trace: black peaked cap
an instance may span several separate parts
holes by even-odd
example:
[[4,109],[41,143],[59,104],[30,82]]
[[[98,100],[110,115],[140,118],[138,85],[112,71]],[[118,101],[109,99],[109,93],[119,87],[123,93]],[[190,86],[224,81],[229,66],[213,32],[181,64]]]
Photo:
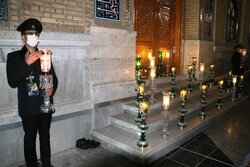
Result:
[[242,46],[241,44],[236,44],[238,45],[234,46],[234,49],[236,49]]
[[27,30],[35,30],[39,33],[41,33],[43,29],[42,25],[40,21],[34,18],[29,18],[31,19],[28,19],[24,21],[17,27],[17,31],[22,32],[22,33]]

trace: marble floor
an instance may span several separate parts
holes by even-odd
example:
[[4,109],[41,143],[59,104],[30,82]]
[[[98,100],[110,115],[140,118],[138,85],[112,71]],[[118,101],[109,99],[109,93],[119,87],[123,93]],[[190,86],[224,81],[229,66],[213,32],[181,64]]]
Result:
[[[160,167],[207,167],[211,166],[216,167],[222,167],[241,166],[245,158],[250,152],[250,131],[249,129],[250,111],[248,107],[250,107],[250,101],[245,101],[244,103],[236,107],[229,112],[222,118],[212,125],[205,131],[199,134],[170,153],[164,156],[155,162],[154,162],[149,166]],[[127,159],[105,149],[101,147],[93,149],[82,150],[78,148],[74,148],[57,154],[52,156],[52,163],[57,167],[133,167],[138,167],[141,166]]]
[[[199,134],[166,155],[149,165],[153,167],[237,167],[247,167],[247,165],[242,165],[247,155],[250,155],[250,131],[249,129],[250,111],[248,107],[250,107],[250,101],[245,100],[241,105],[234,108],[230,111],[222,118],[212,125],[205,131]],[[52,156],[52,162],[55,167],[131,167],[140,167],[141,165],[135,163],[119,155],[100,147],[96,148],[83,150],[78,148],[73,148],[60,153],[58,153]],[[16,166],[26,166],[21,164]]]

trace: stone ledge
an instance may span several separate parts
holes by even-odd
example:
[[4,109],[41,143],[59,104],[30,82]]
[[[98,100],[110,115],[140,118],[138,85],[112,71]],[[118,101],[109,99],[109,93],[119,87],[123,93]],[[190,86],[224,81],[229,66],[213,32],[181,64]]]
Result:
[[134,90],[136,86],[136,84],[134,80],[129,80],[125,81],[116,81],[110,82],[98,83],[91,85],[92,99],[94,99],[94,102],[95,104],[109,101],[126,98],[128,97],[135,96],[135,92]]
[[[83,99],[83,100],[76,101],[72,101],[61,103],[55,103],[56,113],[52,115],[55,116],[55,117],[73,113],[85,110],[92,109],[93,109],[93,104],[91,100],[87,99]],[[3,125],[15,123],[20,122],[21,120],[18,114],[18,110],[17,108],[13,108],[11,109],[5,109],[3,113],[3,111],[0,111],[0,126]]]

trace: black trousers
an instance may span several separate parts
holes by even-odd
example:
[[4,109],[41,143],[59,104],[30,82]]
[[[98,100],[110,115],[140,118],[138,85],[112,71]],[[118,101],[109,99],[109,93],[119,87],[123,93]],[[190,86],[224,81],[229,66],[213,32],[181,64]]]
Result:
[[28,167],[36,167],[38,166],[36,150],[36,139],[37,133],[39,133],[40,149],[41,160],[44,167],[52,165],[51,164],[51,159],[50,138],[50,131],[49,133],[51,123],[52,115],[53,114],[42,114],[42,113],[39,115],[26,117],[22,117],[23,129],[25,133],[24,138],[24,153],[26,165]]

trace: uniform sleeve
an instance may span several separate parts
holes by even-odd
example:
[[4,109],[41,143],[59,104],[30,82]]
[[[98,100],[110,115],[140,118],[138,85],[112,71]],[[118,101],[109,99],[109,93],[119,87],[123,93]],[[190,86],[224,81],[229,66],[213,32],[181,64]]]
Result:
[[7,77],[8,83],[10,87],[14,88],[18,87],[18,86],[29,74],[29,65],[24,61],[20,61],[17,56],[20,56],[12,53],[9,53],[7,56],[7,66],[6,64]]
[[51,73],[53,77],[53,91],[52,95],[53,97],[56,91],[58,86],[58,81],[57,76],[54,69],[53,64],[52,64],[51,68],[52,66],[51,71]]

